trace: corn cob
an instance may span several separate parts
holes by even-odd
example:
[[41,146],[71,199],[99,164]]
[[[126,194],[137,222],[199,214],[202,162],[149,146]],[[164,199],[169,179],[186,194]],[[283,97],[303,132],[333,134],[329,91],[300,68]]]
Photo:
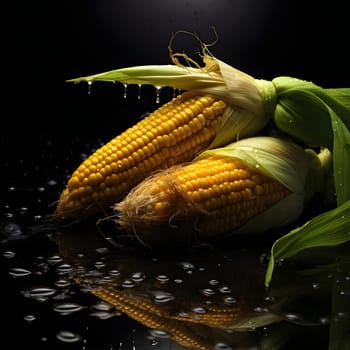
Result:
[[55,214],[57,218],[79,218],[89,216],[108,209],[112,204],[124,197],[129,190],[154,170],[171,166],[177,163],[189,161],[199,152],[207,148],[213,140],[220,125],[220,121],[226,107],[223,101],[202,95],[194,96],[190,93],[183,93],[159,108],[145,118],[104,145],[88,158],[74,171],[60,196]]
[[133,189],[123,201],[115,205],[115,209],[118,214],[117,223],[128,230],[135,233],[142,241],[147,242],[160,240],[184,240],[196,234],[196,238],[205,239],[222,235],[243,225],[251,218],[265,211],[282,199],[290,194],[290,190],[281,183],[258,171],[238,159],[231,157],[210,155],[185,165],[172,167],[150,177]]

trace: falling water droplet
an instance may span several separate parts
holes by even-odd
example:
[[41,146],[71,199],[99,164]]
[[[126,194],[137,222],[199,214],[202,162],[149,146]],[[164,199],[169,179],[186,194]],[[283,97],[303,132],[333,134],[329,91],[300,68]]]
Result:
[[127,98],[127,94],[128,84],[124,83],[124,91],[123,96],[125,100]]
[[140,100],[141,98],[141,93],[142,85],[140,84],[138,84],[138,90],[137,99]]
[[88,94],[90,95],[91,94],[91,90],[93,82],[91,81],[86,82],[88,83]]
[[156,103],[159,104],[160,102],[160,95],[162,87],[160,86],[155,86],[156,92]]

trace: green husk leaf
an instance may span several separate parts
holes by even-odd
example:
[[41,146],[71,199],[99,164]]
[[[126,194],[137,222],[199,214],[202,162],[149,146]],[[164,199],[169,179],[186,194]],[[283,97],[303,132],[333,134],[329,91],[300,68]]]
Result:
[[350,200],[350,181],[349,183],[350,175],[350,132],[343,122],[341,118],[339,118],[337,114],[330,109],[330,115],[332,124],[332,128],[334,136],[333,151],[334,182],[336,191],[337,200],[337,204],[340,205],[345,202]]
[[271,229],[284,226],[296,220],[300,215],[304,207],[305,201],[311,197],[317,192],[322,192],[326,178],[325,174],[328,173],[329,161],[330,154],[326,149],[319,155],[312,151],[304,149],[290,140],[275,137],[263,136],[257,136],[248,138],[229,144],[224,147],[208,150],[200,154],[197,159],[205,157],[208,155],[219,155],[237,158],[241,160],[253,168],[263,173],[285,185],[292,193],[267,210],[251,219],[244,225],[233,233],[254,232]]
[[97,74],[76,78],[68,79],[67,82],[79,83],[80,82],[89,82],[93,83],[94,81],[117,82],[125,84],[149,84],[162,87],[169,86],[185,90],[196,89],[204,86],[208,87],[223,86],[223,79],[216,72],[206,72],[200,69],[189,67],[181,67],[174,65],[145,65],[143,66],[138,66],[122,68],[108,71]]
[[316,247],[328,246],[329,247],[339,245],[348,241],[350,241],[350,199],[336,208],[319,215],[275,241],[271,249],[271,255],[265,278],[265,284],[268,286],[272,278],[273,271],[276,260],[289,258],[303,250]]

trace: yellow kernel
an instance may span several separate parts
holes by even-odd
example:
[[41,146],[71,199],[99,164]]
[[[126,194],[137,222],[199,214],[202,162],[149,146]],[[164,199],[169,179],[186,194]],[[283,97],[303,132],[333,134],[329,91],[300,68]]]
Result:
[[68,183],[68,188],[71,190],[77,188],[81,185],[79,177],[75,176],[74,176],[72,177],[71,177]]
[[91,186],[95,186],[100,183],[104,180],[103,176],[99,173],[93,173],[89,175],[88,180],[88,184]]

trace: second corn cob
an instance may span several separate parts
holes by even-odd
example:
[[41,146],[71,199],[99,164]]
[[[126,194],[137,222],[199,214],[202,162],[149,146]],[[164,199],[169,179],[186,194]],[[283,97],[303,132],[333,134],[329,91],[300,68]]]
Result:
[[161,107],[133,126],[104,145],[84,161],[73,173],[59,199],[55,214],[57,218],[80,218],[90,216],[109,209],[112,204],[121,199],[134,186],[153,171],[160,168],[165,168],[178,163],[189,161],[198,153],[208,147],[215,137],[225,110],[226,105],[223,101],[207,96],[184,93]]
[[[206,151],[190,163],[161,171],[145,180],[135,187],[123,201],[114,205],[118,216],[117,223],[145,242],[170,241],[191,241],[195,239],[204,240],[221,237],[232,232],[246,227],[246,232],[259,232],[285,225],[297,218],[303,209],[304,202],[307,197],[305,191],[306,181],[310,179],[311,165],[319,168],[318,159],[290,141],[269,137],[256,137],[242,140],[222,148]],[[259,220],[253,225],[254,220]]]

